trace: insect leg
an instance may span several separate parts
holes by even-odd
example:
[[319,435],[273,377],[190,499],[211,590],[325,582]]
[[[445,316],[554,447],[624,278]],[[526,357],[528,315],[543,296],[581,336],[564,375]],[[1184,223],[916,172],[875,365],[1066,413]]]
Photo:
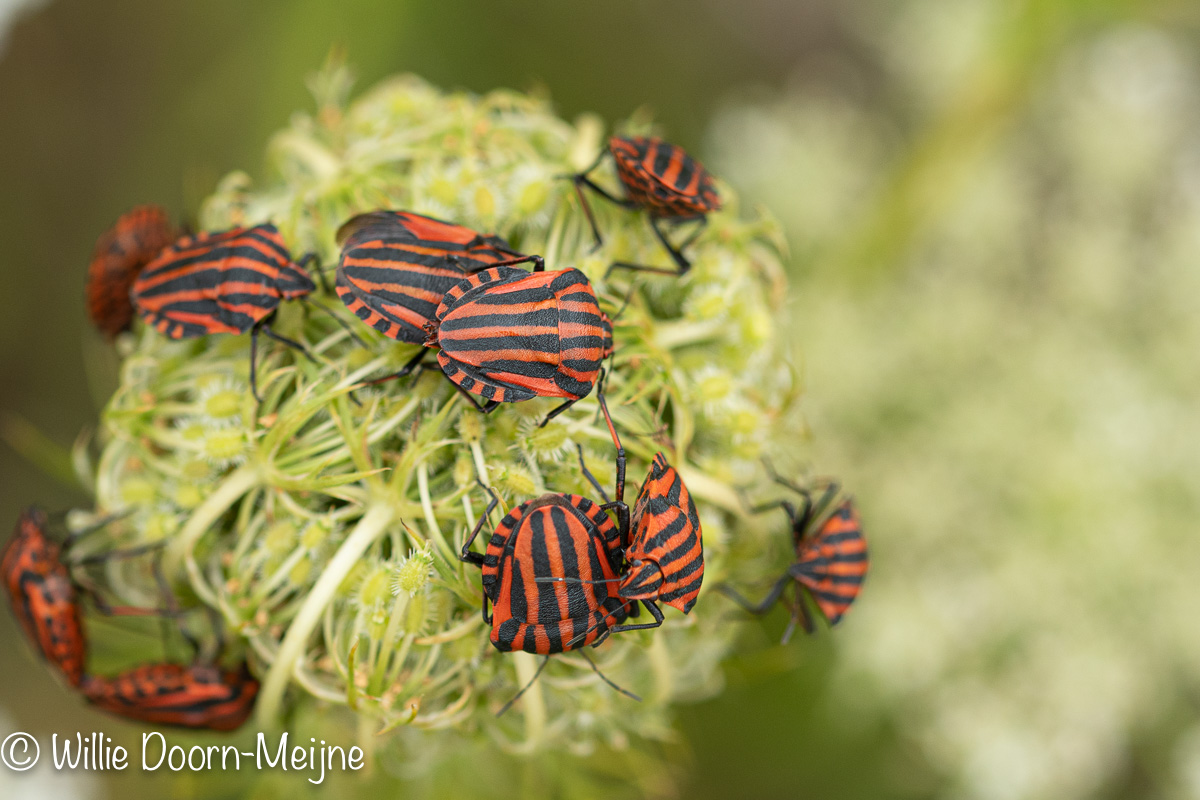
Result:
[[707,215],[700,215],[696,217],[686,217],[679,220],[681,222],[687,222],[695,220],[699,223],[677,248],[681,251],[688,248],[699,236],[704,231],[708,224],[708,219]]
[[789,582],[793,581],[791,574],[786,574],[779,579],[765,598],[760,602],[756,604],[750,601],[726,584],[719,584],[716,589],[731,599],[749,613],[759,615],[767,613],[779,599]]
[[[623,501],[625,483],[626,455],[617,433],[602,392],[597,392],[597,399],[603,413],[617,452],[616,463],[616,472],[615,497],[617,502]],[[600,379],[603,380],[603,372]]]
[[161,566],[162,552],[165,542],[156,543],[91,555],[70,562],[70,567],[98,564],[114,559],[132,558],[149,553],[155,553],[152,572],[165,606],[148,608],[128,606],[114,606],[109,604],[103,595],[100,586],[88,576],[72,573],[72,578],[91,598],[98,612],[106,616],[161,616],[165,619],[179,618],[181,612],[177,602],[162,572]]
[[481,269],[487,269],[504,266],[511,266],[524,263],[533,263],[532,272],[544,272],[545,266],[543,257],[539,255],[527,255],[516,258],[484,265]]
[[614,270],[618,269],[667,275],[678,275],[682,274],[679,270],[667,268],[655,267],[628,262],[619,261],[615,261],[610,264],[608,269],[605,274],[606,281]]
[[657,237],[668,252],[679,268],[679,274],[681,275],[687,272],[691,266],[690,262],[684,257],[681,251],[682,247],[691,242],[690,238],[685,244],[678,248],[672,245],[660,227],[657,217],[651,216],[649,219],[651,227]]
[[258,391],[257,384],[257,358],[259,326],[256,325],[251,328],[250,335],[251,348],[250,349],[250,383],[252,394],[256,401],[261,405],[263,401]]
[[580,398],[573,398],[566,401],[550,411],[538,426],[539,428],[543,428],[553,419],[575,404]]
[[601,509],[605,511],[611,510],[616,512],[618,516],[618,535],[621,540],[621,546],[622,550],[629,548],[629,538],[631,525],[630,520],[630,512],[627,504],[622,501],[616,501],[608,503],[601,504]]
[[[779,500],[760,504],[752,505],[746,503],[748,510],[751,514],[758,514],[778,508],[782,508],[788,516],[790,520],[794,522],[797,517],[797,513],[795,505],[789,501],[785,500]],[[745,502],[745,497],[742,501]]]
[[[93,522],[82,529],[69,533],[63,540],[61,546],[62,552],[67,553],[77,541],[113,523],[134,514],[134,509],[130,508],[123,511],[113,513]],[[66,516],[69,512],[63,512],[49,515],[49,518],[65,524]]]
[[456,383],[454,385],[458,390],[474,408],[484,414],[488,414],[496,410],[501,404],[499,401],[491,400],[482,405],[465,389]]
[[305,346],[295,341],[278,334],[273,331],[271,327],[267,324],[260,323],[261,331],[270,338],[302,353],[311,362],[315,364],[319,362]]
[[792,619],[780,643],[787,644],[798,620],[806,633],[810,635],[815,632],[815,625],[807,603],[804,587],[797,582],[795,592],[795,606]]
[[84,565],[100,563],[112,559],[137,557],[157,550],[161,551],[167,542],[163,541],[135,547],[117,550],[86,556],[70,562],[71,565]]
[[312,271],[316,274],[323,293],[327,295],[332,294],[332,291],[325,274],[325,271],[318,259],[318,254],[313,250],[302,255],[294,264],[302,270],[308,272],[308,265],[316,260],[317,263]]
[[631,200],[616,197],[606,190],[586,177],[586,173],[580,173],[572,178],[578,191],[584,185],[601,197],[613,204],[626,209],[633,210],[639,207],[637,203]]
[[550,577],[538,577],[534,578],[534,583],[565,583],[595,585],[618,582],[622,579],[618,577],[608,579],[588,580],[572,577],[564,577],[552,576]]
[[[606,626],[608,620],[616,612],[609,612],[588,627],[582,632],[576,635],[563,646],[563,651],[568,651],[574,648],[577,643],[585,640],[588,634],[602,626]],[[612,629],[606,628],[592,644],[595,645],[606,639]]]
[[432,350],[430,348],[422,347],[419,352],[410,359],[400,370],[393,374],[385,377],[367,381],[367,385],[373,385],[405,377],[410,374],[416,369]]
[[625,201],[616,200],[603,189],[588,179],[587,175],[599,166],[609,152],[607,148],[601,152],[593,163],[582,172],[571,175],[562,175],[572,179],[575,191],[591,228],[594,238],[594,251],[602,246],[603,242],[589,202],[581,188],[586,185],[594,191],[621,206]]
[[589,179],[583,173],[573,177],[575,190],[592,231],[594,238],[593,252],[602,247],[603,241],[591,207],[583,191],[584,185],[588,188],[610,202],[623,208],[630,209],[637,209],[637,204],[630,201],[617,198]]
[[641,600],[642,604],[646,607],[649,612],[654,619],[653,622],[628,625],[618,625],[611,628],[612,633],[627,631],[649,629],[656,628],[662,625],[664,617],[661,611],[653,601],[645,600]]
[[491,500],[477,522],[469,537],[464,543],[459,560],[482,567],[484,556],[470,551],[470,546],[478,535],[489,518],[492,512],[500,502],[499,497],[491,487],[485,485],[477,479],[478,484],[491,495]]

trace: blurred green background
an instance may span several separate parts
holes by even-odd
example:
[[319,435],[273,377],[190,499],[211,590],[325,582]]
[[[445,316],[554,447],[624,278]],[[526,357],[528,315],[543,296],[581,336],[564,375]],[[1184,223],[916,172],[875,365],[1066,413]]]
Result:
[[[88,499],[22,456],[41,432],[63,448],[92,423],[112,384],[115,359],[86,325],[81,302],[85,266],[96,235],[131,204],[159,201],[186,218],[229,169],[259,170],[266,138],[311,101],[303,81],[340,44],[364,88],[387,74],[411,70],[444,87],[546,89],[565,118],[593,110],[614,122],[647,105],[671,137],[783,222],[792,244],[792,299],[785,314],[802,353],[815,469],[840,476],[860,501],[875,560],[864,595],[835,634],[771,649],[785,621],[781,611],[747,636],[763,650],[730,664],[725,694],[680,711],[682,738],[673,748],[680,796],[700,798],[1200,798],[1200,596],[1193,577],[1200,554],[1200,96],[1200,16],[1194,4],[1111,0],[663,0],[448,2],[379,0],[164,3],[147,0],[0,1],[0,520],[33,501],[59,509]],[[107,730],[134,742],[135,732],[85,709],[34,662],[6,614],[0,622],[0,731]],[[56,775],[42,768],[21,777],[0,768],[0,797],[192,796],[238,792],[236,781]]]

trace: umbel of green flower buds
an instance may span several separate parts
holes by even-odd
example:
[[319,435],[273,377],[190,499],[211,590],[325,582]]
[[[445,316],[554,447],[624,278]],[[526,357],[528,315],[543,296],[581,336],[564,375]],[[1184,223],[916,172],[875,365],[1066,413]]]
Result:
[[[656,451],[667,453],[695,500],[705,533],[706,587],[690,616],[674,615],[658,630],[615,635],[589,655],[611,680],[643,698],[639,703],[611,690],[577,652],[556,656],[511,712],[494,716],[536,672],[540,658],[493,650],[482,618],[479,571],[457,558],[463,543],[490,498],[480,483],[495,488],[501,504],[486,532],[512,507],[548,491],[595,496],[581,463],[607,488],[615,482],[614,448],[593,394],[540,428],[555,399],[509,404],[482,416],[436,368],[372,386],[364,381],[396,372],[419,351],[361,324],[336,297],[319,288],[302,303],[282,303],[271,326],[281,336],[303,344],[312,359],[272,339],[258,342],[258,403],[249,387],[249,336],[222,335],[175,341],[144,325],[119,338],[120,384],[104,411],[99,462],[90,466],[98,514],[127,513],[100,534],[125,547],[163,541],[162,570],[179,604],[214,612],[230,657],[244,657],[263,684],[256,711],[263,725],[319,709],[328,724],[353,724],[378,750],[401,741],[406,753],[437,752],[448,736],[469,746],[520,751],[637,751],[639,742],[668,736],[672,703],[709,696],[721,688],[720,666],[739,633],[727,604],[704,602],[709,588],[723,581],[760,582],[768,558],[786,548],[786,538],[747,519],[738,489],[764,482],[761,459],[776,442],[794,455],[804,436],[793,410],[797,392],[775,323],[783,288],[779,231],[770,218],[743,214],[732,188],[719,185],[723,206],[687,250],[691,268],[683,277],[606,270],[613,260],[672,267],[644,214],[604,203],[592,207],[605,238],[600,250],[568,175],[589,167],[603,146],[602,126],[590,117],[568,125],[539,98],[501,90],[482,96],[442,92],[409,75],[389,80],[350,103],[346,71],[334,66],[313,80],[318,112],[297,117],[269,143],[268,174],[259,182],[240,172],[225,177],[199,217],[206,231],[272,221],[293,253],[314,252],[328,271],[338,260],[335,231],[353,215],[378,209],[406,209],[496,234],[520,252],[541,254],[549,269],[579,268],[589,279],[612,322],[615,347],[604,393],[629,455],[629,475],[644,476]],[[144,568],[109,569],[110,589],[125,602],[157,605],[155,580]],[[619,195],[614,174],[597,169],[591,179]],[[629,123],[620,133],[644,133],[644,125]]]

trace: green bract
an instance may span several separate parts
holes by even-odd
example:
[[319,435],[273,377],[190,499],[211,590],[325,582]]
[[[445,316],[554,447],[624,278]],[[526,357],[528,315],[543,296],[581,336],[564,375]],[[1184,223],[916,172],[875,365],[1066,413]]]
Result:
[[[770,218],[742,219],[734,192],[721,185],[725,206],[689,251],[695,267],[684,277],[604,273],[611,260],[669,264],[642,214],[595,203],[607,243],[597,252],[566,174],[588,165],[604,145],[600,124],[588,117],[573,126],[555,117],[544,100],[503,90],[482,97],[439,91],[410,76],[387,81],[348,106],[346,75],[334,68],[314,81],[319,113],[299,116],[270,143],[270,176],[260,185],[241,172],[227,176],[202,210],[206,230],[272,220],[296,255],[315,250],[331,277],[338,254],[333,233],[351,215],[383,207],[418,211],[503,236],[523,252],[544,254],[548,269],[580,268],[592,279],[604,309],[615,316],[632,284],[630,304],[615,322],[616,351],[606,393],[629,455],[630,502],[656,451],[664,450],[700,505],[707,567],[704,593],[688,618],[669,609],[661,630],[614,636],[593,655],[607,676],[645,699],[636,703],[605,687],[578,653],[557,656],[521,702],[499,720],[493,715],[534,674],[539,657],[495,651],[480,615],[480,569],[459,563],[457,552],[487,500],[475,476],[499,490],[504,510],[547,491],[595,494],[581,474],[576,446],[602,484],[612,486],[614,450],[593,394],[542,430],[535,425],[558,399],[509,404],[486,418],[468,405],[438,370],[366,388],[360,382],[395,370],[417,351],[368,330],[331,294],[282,304],[274,328],[307,344],[317,363],[271,341],[260,342],[260,408],[248,390],[249,336],[215,336],[175,343],[143,327],[124,340],[120,386],[104,413],[104,450],[94,474],[99,513],[133,511],[107,531],[121,545],[166,539],[164,570],[184,602],[216,608],[234,650],[244,651],[264,685],[257,708],[261,724],[273,724],[289,707],[340,706],[377,747],[376,731],[407,726],[406,747],[435,746],[439,728],[515,751],[620,749],[669,734],[669,704],[709,696],[721,688],[720,660],[730,652],[739,627],[711,588],[726,578],[759,586],[785,562],[782,517],[751,525],[735,487],[763,485],[761,458],[768,444],[793,455],[804,437],[791,409],[797,391],[773,323],[783,294],[779,233]],[[151,580],[114,574],[114,590],[132,602],[155,597]],[[363,349],[332,317],[337,314],[369,345]],[[610,168],[598,178],[617,189]]]

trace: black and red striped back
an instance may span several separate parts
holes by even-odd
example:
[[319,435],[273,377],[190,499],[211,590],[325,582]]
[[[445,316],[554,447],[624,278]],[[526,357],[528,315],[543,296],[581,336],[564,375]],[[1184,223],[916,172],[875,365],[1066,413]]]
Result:
[[425,340],[424,326],[432,320],[443,296],[466,276],[491,264],[521,256],[497,236],[480,234],[470,229],[430,217],[403,211],[377,211],[356,216],[341,226],[337,235],[342,251],[337,273],[336,291],[347,307],[368,325],[392,339],[417,344]]
[[653,460],[650,472],[642,487],[631,513],[632,538],[624,553],[628,566],[618,591],[626,599],[657,600],[689,613],[699,593],[704,573],[704,564],[701,527],[697,511],[688,491],[677,471],[668,464],[663,453],[658,453]]
[[[521,504],[504,518],[489,541],[483,565],[483,589],[494,605],[491,641],[501,651],[522,650],[541,655],[587,646],[625,620],[631,607],[616,594],[617,575],[613,563],[619,548],[619,534],[614,524],[597,504],[578,495],[552,494]],[[539,582],[540,578],[569,579],[552,582]]]
[[836,624],[858,596],[869,565],[867,548],[858,513],[851,499],[846,499],[821,526],[816,533],[801,540],[797,547],[797,561],[791,570],[793,577],[807,589],[831,625]]
[[132,288],[133,301],[140,315],[160,333],[174,339],[190,338],[213,333],[242,334],[271,314],[282,300],[304,296],[316,288],[305,271],[295,264],[276,227],[270,223],[251,227],[183,237],[167,248],[141,272]]
[[95,327],[110,338],[131,327],[134,310],[130,297],[130,288],[140,271],[176,238],[176,233],[165,210],[155,204],[136,207],[119,217],[115,225],[97,240],[88,269],[86,292],[88,313]]
[[495,267],[477,273],[447,292],[436,312],[436,321],[426,343],[441,348],[437,358],[446,375],[464,389],[496,402],[516,402],[537,397],[582,398],[592,391],[603,359],[612,352],[612,326],[606,315],[601,311],[590,283],[583,273],[574,269],[530,273],[511,267]]
[[252,712],[260,685],[244,666],[238,671],[222,670],[214,666],[161,663],[138,666],[111,678],[87,677],[81,689],[91,704],[118,716],[155,724],[163,724],[195,729],[230,731],[240,727]]
[[47,662],[59,670],[71,685],[79,685],[84,673],[86,654],[86,644],[78,601],[67,567],[61,562],[59,545],[50,539],[46,531],[47,517],[40,509],[30,508],[21,514],[15,530],[0,559],[0,575],[8,593],[14,615],[30,640],[40,651]]
[[712,178],[705,168],[682,149],[654,137],[611,137],[608,145],[616,164],[618,176],[625,187],[630,200],[659,217],[696,217],[718,209],[722,206]]

